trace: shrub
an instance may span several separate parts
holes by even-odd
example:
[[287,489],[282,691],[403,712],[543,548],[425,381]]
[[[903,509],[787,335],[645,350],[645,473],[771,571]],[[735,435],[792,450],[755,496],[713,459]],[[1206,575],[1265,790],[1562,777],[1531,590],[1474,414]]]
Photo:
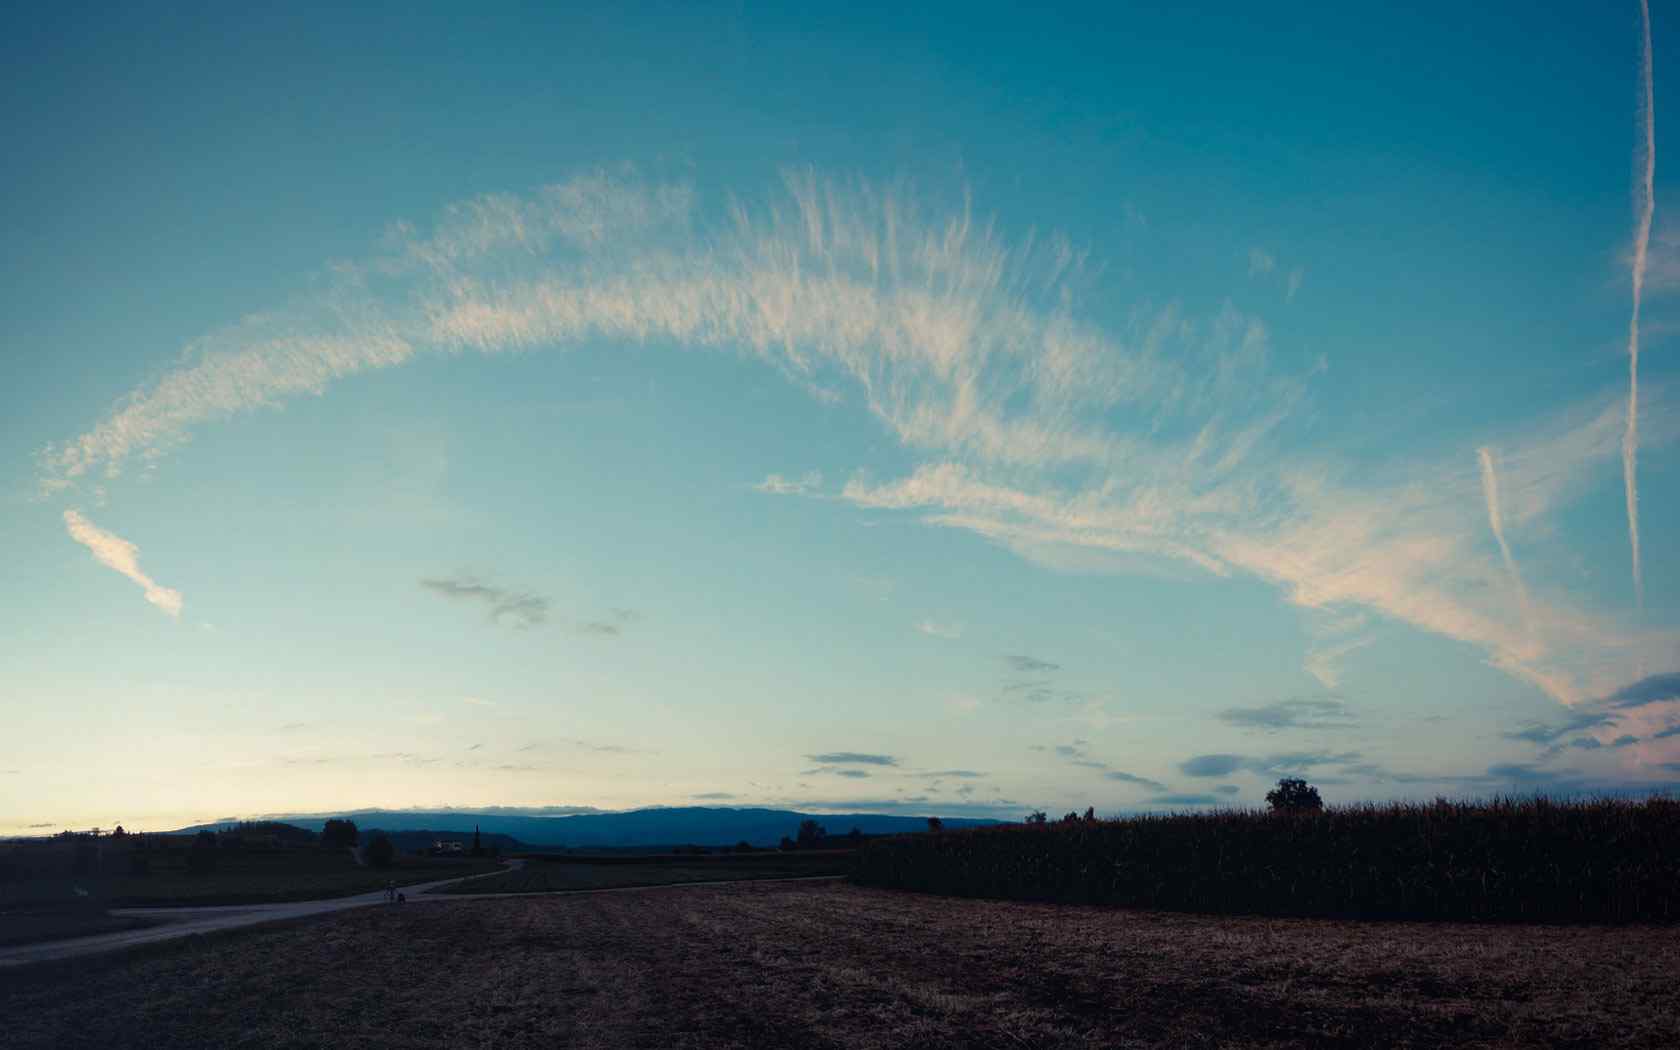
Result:
[[1170,910],[1302,916],[1490,921],[1605,922],[1680,921],[1680,800],[1659,797],[1641,802],[1605,799],[1559,803],[1542,798],[1352,806],[1303,811],[1285,821],[1258,810],[1162,815],[1027,828],[1007,826],[869,840],[860,852],[853,877],[862,883],[962,896],[1120,905]]
[[1034,811],[1025,818],[1025,824],[1036,826],[1041,826],[1047,824],[1047,814],[1043,811]]
[[1278,781],[1276,788],[1266,794],[1266,799],[1273,812],[1286,813],[1315,812],[1323,810],[1323,802],[1316,788],[1297,778],[1283,778]]
[[734,848],[737,853],[747,853],[752,852],[753,846],[746,840],[740,840]]
[[943,822],[941,818],[935,816],[927,818],[927,827],[929,832],[936,833],[943,831]]
[[813,819],[807,818],[800,823],[797,834],[797,845],[801,848],[812,848],[818,846],[826,836],[826,830],[820,823]]
[[386,834],[382,832],[375,832],[366,848],[366,859],[371,866],[381,869],[390,867],[395,859],[396,851],[394,845]]

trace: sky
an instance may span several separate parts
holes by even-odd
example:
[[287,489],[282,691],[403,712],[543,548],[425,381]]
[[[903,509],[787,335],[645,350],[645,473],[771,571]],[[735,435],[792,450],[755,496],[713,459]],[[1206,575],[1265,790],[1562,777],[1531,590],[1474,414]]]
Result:
[[977,816],[1255,806],[1279,776],[1306,776],[1330,802],[1680,788],[1680,362],[1680,185],[1671,176],[1680,14],[1669,4],[1491,5],[1127,5],[1051,14],[1024,6],[847,6],[820,13],[746,4],[459,10],[11,9],[0,33],[0,547],[0,834],[369,807],[738,805]]

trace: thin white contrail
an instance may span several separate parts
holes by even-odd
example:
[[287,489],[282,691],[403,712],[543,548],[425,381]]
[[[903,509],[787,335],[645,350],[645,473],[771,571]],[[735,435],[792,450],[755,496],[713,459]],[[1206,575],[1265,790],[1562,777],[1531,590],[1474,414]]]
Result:
[[1504,534],[1497,473],[1492,452],[1488,446],[1477,448],[1481,469],[1481,477],[1490,527],[1501,551],[1504,563],[1518,594],[1526,621],[1530,620],[1528,594]]
[[1641,0],[1643,39],[1642,62],[1644,162],[1635,190],[1638,213],[1632,264],[1632,305],[1628,342],[1630,377],[1629,395],[1622,449],[1625,494],[1632,559],[1632,569],[1637,605],[1643,610],[1643,589],[1637,491],[1639,326],[1640,309],[1654,209],[1654,180],[1655,158],[1654,124],[1653,53],[1648,0]]

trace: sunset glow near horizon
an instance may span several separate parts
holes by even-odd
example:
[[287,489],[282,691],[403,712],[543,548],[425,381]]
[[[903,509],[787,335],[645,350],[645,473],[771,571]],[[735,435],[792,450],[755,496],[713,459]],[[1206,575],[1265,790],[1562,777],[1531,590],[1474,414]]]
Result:
[[337,11],[10,15],[3,39],[7,136],[0,538],[10,553],[0,630],[0,835],[377,807],[730,805],[963,816],[1255,806],[1279,776],[1304,775],[1333,802],[1514,793],[1647,792],[1680,788],[1680,357],[1680,194],[1663,166],[1676,95],[1675,10],[1634,4],[1274,12],[1236,3],[1192,12],[856,9],[816,16],[737,6],[610,14],[363,15]]

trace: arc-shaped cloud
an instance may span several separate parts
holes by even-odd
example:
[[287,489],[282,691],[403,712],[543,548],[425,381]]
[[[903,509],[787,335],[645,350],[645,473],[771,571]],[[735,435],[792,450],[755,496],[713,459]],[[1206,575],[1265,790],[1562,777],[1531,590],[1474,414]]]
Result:
[[[736,199],[715,219],[691,187],[595,172],[524,197],[487,197],[451,208],[429,234],[399,225],[379,255],[334,267],[328,293],[216,333],[192,347],[186,364],[128,398],[107,420],[40,457],[45,485],[61,489],[165,451],[204,423],[328,389],[338,378],[399,365],[423,353],[505,353],[597,339],[725,350],[755,356],[819,399],[854,398],[923,463],[900,480],[850,479],[841,496],[854,504],[918,514],[931,525],[974,531],[1046,564],[1126,568],[1170,562],[1215,575],[1245,574],[1275,583],[1303,609],[1366,610],[1483,648],[1492,663],[1566,701],[1610,691],[1674,644],[1674,633],[1638,631],[1548,591],[1531,594],[1531,624],[1488,596],[1497,569],[1476,546],[1482,500],[1459,460],[1417,463],[1378,478],[1321,455],[1286,450],[1323,365],[1280,368],[1264,321],[1228,305],[1196,317],[1174,303],[1139,303],[1105,328],[1080,315],[1085,259],[1064,237],[1009,242],[965,207],[933,220],[902,196],[801,171],[785,176],[780,194],[757,208]],[[1529,520],[1559,503],[1600,459],[1615,455],[1620,406],[1602,396],[1504,439],[1503,521]]]

